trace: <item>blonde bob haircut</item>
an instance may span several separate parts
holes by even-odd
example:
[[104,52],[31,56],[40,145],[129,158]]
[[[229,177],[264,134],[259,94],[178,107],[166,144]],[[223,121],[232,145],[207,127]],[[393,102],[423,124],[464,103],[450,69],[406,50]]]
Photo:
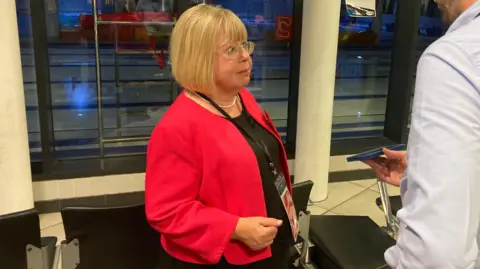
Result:
[[219,42],[242,42],[247,41],[247,31],[242,21],[231,11],[218,6],[214,6],[205,4],[201,4],[193,7],[185,11],[180,17],[176,23],[172,32],[169,51],[172,74],[178,83],[185,89],[199,91],[205,94],[209,94],[215,89],[214,70],[214,59],[215,53],[219,52]]

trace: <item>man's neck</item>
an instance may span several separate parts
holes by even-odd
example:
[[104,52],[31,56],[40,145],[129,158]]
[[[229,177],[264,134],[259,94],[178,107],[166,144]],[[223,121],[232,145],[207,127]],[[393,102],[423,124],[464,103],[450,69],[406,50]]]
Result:
[[462,0],[464,1],[459,1],[459,6],[461,13],[465,12],[465,11],[478,1],[479,0]]

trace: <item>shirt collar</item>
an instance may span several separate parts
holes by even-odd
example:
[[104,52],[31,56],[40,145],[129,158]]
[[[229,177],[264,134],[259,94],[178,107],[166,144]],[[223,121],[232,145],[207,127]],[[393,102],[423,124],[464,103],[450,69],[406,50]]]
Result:
[[478,0],[457,18],[449,28],[447,32],[448,33],[452,32],[468,24],[476,18],[480,13],[480,0]]

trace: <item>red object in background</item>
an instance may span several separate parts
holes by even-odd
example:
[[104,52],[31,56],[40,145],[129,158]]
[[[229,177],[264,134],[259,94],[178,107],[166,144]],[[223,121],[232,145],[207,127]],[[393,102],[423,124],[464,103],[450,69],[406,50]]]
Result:
[[255,21],[258,22],[264,22],[265,20],[264,21],[264,16],[260,15],[256,15],[255,17]]
[[347,38],[347,43],[351,45],[370,45],[375,43],[378,37],[377,32],[376,34],[373,30],[369,30],[364,32],[358,33],[352,33],[348,39]]
[[[171,13],[163,12],[123,12],[119,13],[98,14],[98,21],[110,21],[115,22],[115,21],[138,22],[173,22],[174,18]],[[130,41],[134,39],[136,30],[140,29],[145,32],[147,25],[123,25],[103,24],[98,27],[99,40],[108,40],[110,41],[114,39],[114,27],[118,27],[118,41]],[[79,16],[80,27],[84,37],[91,40],[91,33],[94,27],[94,19],[93,15],[86,15],[84,14]],[[164,49],[160,49],[160,54],[155,55],[157,59],[159,68],[165,68]],[[150,36],[146,41],[152,51],[156,51],[156,39],[154,36]]]
[[291,15],[277,15],[275,21],[275,35],[274,33],[275,40],[279,41],[286,40],[290,41],[292,37],[293,27],[292,28],[293,23]]
[[[141,22],[146,22],[144,21],[153,22],[151,21],[160,22],[173,22],[173,16],[171,13],[163,12],[121,12],[119,13],[110,13],[102,14],[98,15],[98,20],[103,21],[118,21]],[[82,28],[93,27],[93,15],[82,14],[80,17],[80,24]]]
[[[159,50],[161,51],[160,54],[157,54],[155,55],[158,63],[158,67],[161,69],[165,68],[166,66],[164,58],[164,49],[162,48]],[[155,52],[156,48],[156,38],[154,37],[150,37],[150,45],[151,47]]]

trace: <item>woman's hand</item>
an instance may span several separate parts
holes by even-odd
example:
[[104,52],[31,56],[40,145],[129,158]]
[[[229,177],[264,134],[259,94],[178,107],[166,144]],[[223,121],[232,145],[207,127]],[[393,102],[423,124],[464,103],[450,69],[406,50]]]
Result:
[[383,181],[394,186],[400,186],[403,174],[407,167],[407,156],[406,151],[394,151],[386,149],[383,149],[383,153],[384,153],[386,157],[382,157],[375,159],[364,161],[363,162],[371,167],[374,171],[378,179]]
[[237,224],[234,234],[232,235],[232,239],[236,240],[240,240],[253,250],[255,251],[263,249],[267,247],[272,244],[276,236],[278,229],[282,224],[281,220],[271,218],[255,217],[250,217],[248,218],[240,218]]

